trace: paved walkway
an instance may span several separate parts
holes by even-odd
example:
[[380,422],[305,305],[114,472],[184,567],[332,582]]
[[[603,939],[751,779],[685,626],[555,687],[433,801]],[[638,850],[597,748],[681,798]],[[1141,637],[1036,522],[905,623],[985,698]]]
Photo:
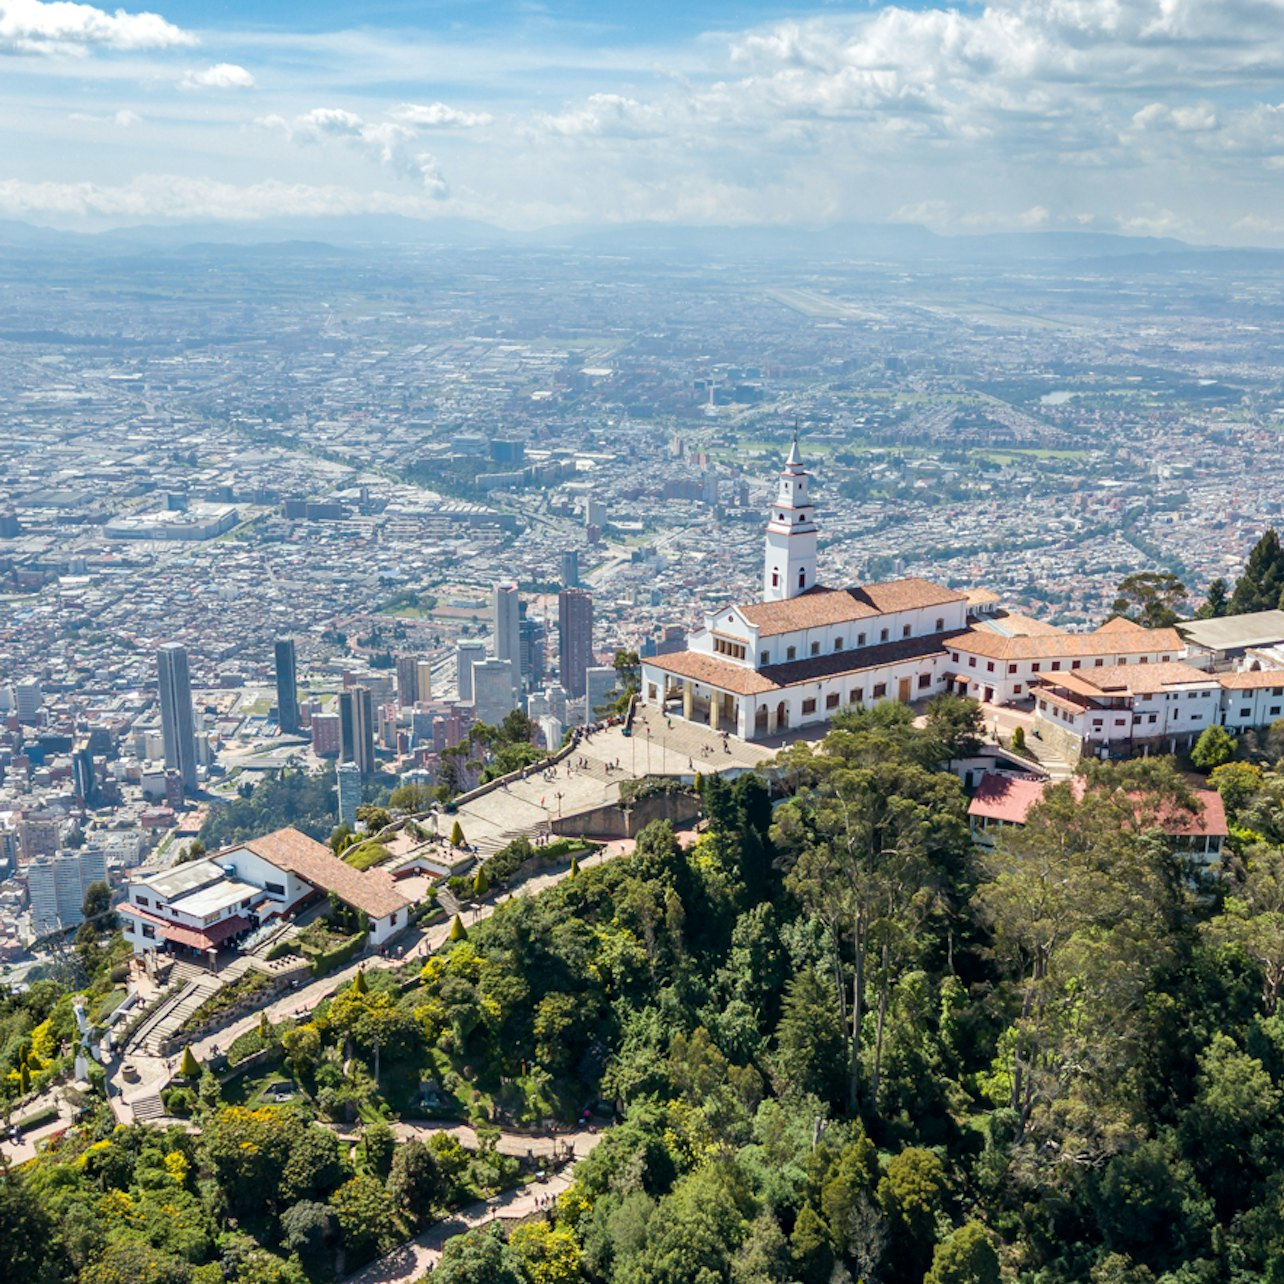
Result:
[[[540,1180],[460,1210],[448,1219],[433,1225],[419,1236],[350,1277],[347,1284],[413,1284],[439,1262],[446,1240],[497,1219],[522,1220],[539,1211],[541,1202],[559,1194],[572,1183],[573,1164]],[[588,1154],[601,1139],[601,1133],[593,1134],[568,1134],[564,1140],[574,1139],[576,1161]]]

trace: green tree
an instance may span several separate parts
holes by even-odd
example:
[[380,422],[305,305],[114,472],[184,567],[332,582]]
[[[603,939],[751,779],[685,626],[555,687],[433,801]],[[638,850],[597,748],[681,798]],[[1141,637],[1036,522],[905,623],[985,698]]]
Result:
[[388,1191],[397,1210],[418,1226],[429,1219],[441,1196],[441,1174],[436,1158],[430,1148],[416,1137],[396,1147],[388,1179]]
[[105,882],[97,881],[90,884],[86,890],[82,911],[86,920],[93,920],[103,916],[103,921],[98,924],[98,931],[110,931],[114,926],[114,921],[108,922],[106,917],[111,909],[112,901],[111,890]]
[[190,1046],[186,1046],[184,1051],[179,1070],[179,1074],[190,1081],[199,1078],[202,1069],[199,1062],[194,1055]]
[[1229,586],[1224,578],[1217,577],[1210,583],[1205,601],[1196,613],[1196,618],[1203,619],[1220,618],[1226,615],[1229,609]]
[[1261,768],[1253,764],[1241,762],[1227,762],[1213,768],[1208,781],[1219,793],[1229,820],[1233,823],[1239,814],[1263,786],[1264,778]]
[[842,1020],[832,990],[823,985],[811,969],[795,974],[787,983],[781,1019],[776,1031],[776,1051],[772,1062],[775,1079],[780,1090],[813,1095],[824,1101],[836,1104],[844,1099],[846,1078],[846,1041]]
[[896,1278],[917,1280],[922,1278],[931,1264],[937,1217],[944,1212],[949,1186],[945,1165],[935,1153],[918,1147],[908,1147],[890,1160],[877,1190],[878,1201],[887,1219],[889,1233],[888,1256]]
[[452,827],[450,838],[450,843],[452,847],[459,848],[463,847],[465,843],[465,837],[461,822],[457,818]]
[[1260,973],[1262,1010],[1267,1017],[1275,1014],[1284,985],[1284,850],[1263,845],[1256,845],[1249,851],[1225,900],[1222,913],[1209,920],[1201,929],[1209,940],[1239,952],[1253,963]]
[[983,742],[984,723],[979,704],[970,698],[947,694],[934,696],[928,703],[926,714],[926,730],[929,738],[937,748],[942,762],[973,757],[980,749]]
[[1230,762],[1235,758],[1237,751],[1236,740],[1220,725],[1211,725],[1202,731],[1191,752],[1191,760],[1195,766],[1208,773]]
[[576,1238],[568,1227],[553,1227],[544,1221],[517,1226],[509,1236],[510,1247],[520,1262],[530,1284],[575,1284],[582,1279],[580,1267],[581,1254]]
[[1150,628],[1168,627],[1177,622],[1187,604],[1187,589],[1178,577],[1168,572],[1145,571],[1129,575],[1118,586],[1111,610],[1115,616],[1122,616]]
[[452,943],[456,943],[465,940],[468,934],[461,917],[458,913],[454,917],[449,931],[448,938]]
[[1284,550],[1277,532],[1268,528],[1251,551],[1244,570],[1236,584],[1227,613],[1233,615],[1278,609],[1284,596]]
[[790,1241],[790,1251],[798,1277],[805,1284],[829,1284],[834,1262],[834,1257],[827,1225],[809,1202],[803,1206],[796,1219]]
[[363,1147],[366,1166],[370,1172],[382,1181],[386,1181],[390,1173],[396,1147],[396,1142],[392,1130],[386,1122],[377,1121],[367,1126],[363,1138]]
[[983,1226],[974,1221],[954,1230],[948,1238],[936,1246],[931,1267],[924,1280],[924,1284],[1000,1284],[999,1258],[990,1236]]
[[392,1202],[382,1182],[371,1176],[355,1176],[339,1187],[327,1201],[337,1220],[349,1258],[349,1267],[363,1262],[392,1246],[396,1234]]
[[18,1174],[6,1171],[0,1183],[0,1280],[52,1284],[68,1277],[57,1227],[38,1198],[34,1197]]
[[433,1284],[528,1284],[521,1257],[509,1246],[498,1223],[448,1239],[437,1267],[433,1273]]

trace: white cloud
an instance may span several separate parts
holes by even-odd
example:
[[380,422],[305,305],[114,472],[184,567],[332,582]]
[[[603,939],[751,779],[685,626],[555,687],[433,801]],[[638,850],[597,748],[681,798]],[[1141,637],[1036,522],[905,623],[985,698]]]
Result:
[[103,115],[81,112],[70,113],[68,119],[79,122],[98,124],[113,124],[122,128],[126,128],[141,123],[143,118],[137,113],[130,109],[121,109],[111,114]]
[[597,93],[590,96],[582,105],[559,114],[541,114],[536,119],[537,128],[548,133],[570,138],[599,137],[622,137],[626,138],[657,137],[667,133],[672,124],[672,112],[658,106],[647,105],[635,99],[611,93]]
[[121,127],[128,127],[142,122],[142,117],[137,113],[129,109],[122,109],[114,113],[113,119],[114,123]]
[[188,71],[180,82],[180,88],[187,89],[215,88],[220,89],[246,89],[255,87],[255,77],[242,66],[229,63],[219,63],[200,71]]
[[362,191],[339,185],[292,184],[274,181],[244,185],[168,174],[143,175],[121,185],[0,180],[0,211],[12,217],[104,218],[118,221],[138,219],[215,219],[244,222],[262,218],[335,214],[392,213],[424,217],[434,212],[432,196],[397,194],[378,190]]
[[122,9],[110,13],[90,5],[59,0],[47,3],[37,0],[5,0],[0,6],[0,52],[35,54],[83,53],[95,47],[119,50],[150,50],[195,45],[196,38],[152,12],[129,13]]
[[394,119],[413,126],[428,128],[466,129],[476,128],[493,124],[493,116],[484,112],[468,112],[453,108],[442,102],[436,102],[429,104],[404,103],[390,113]]
[[274,115],[261,118],[256,122],[260,127],[278,132],[299,145],[319,145],[333,141],[344,142],[356,148],[401,176],[418,180],[433,199],[443,199],[449,195],[449,189],[434,155],[416,148],[416,131],[409,126],[391,121],[368,122],[358,114],[342,108],[316,108],[292,119]]

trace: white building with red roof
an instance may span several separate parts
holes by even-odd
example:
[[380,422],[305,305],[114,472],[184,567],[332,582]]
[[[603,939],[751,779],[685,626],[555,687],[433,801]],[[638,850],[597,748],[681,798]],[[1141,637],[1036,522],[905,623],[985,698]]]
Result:
[[[1042,777],[986,773],[969,805],[969,824],[974,843],[982,847],[993,847],[996,837],[1006,827],[1024,825],[1031,809],[1043,801],[1054,782]],[[1216,790],[1192,790],[1196,805],[1193,811],[1180,810],[1157,818],[1157,826],[1174,841],[1174,850],[1195,857],[1208,864],[1219,860],[1229,831],[1222,800]],[[1086,791],[1086,782],[1081,776],[1068,783],[1076,798],[1082,799]]]
[[359,871],[334,856],[328,847],[290,827],[236,844],[204,858],[129,880],[127,900],[119,907],[125,935],[137,954],[174,946],[206,956],[234,943],[271,919],[289,917],[331,892],[352,909],[367,915],[371,945],[380,945],[406,926],[412,902],[398,890],[391,875],[381,868]]

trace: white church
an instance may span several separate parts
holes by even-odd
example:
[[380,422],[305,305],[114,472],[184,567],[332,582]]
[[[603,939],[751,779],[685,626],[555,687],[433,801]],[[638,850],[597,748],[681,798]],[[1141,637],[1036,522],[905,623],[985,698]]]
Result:
[[646,705],[750,739],[764,739],[793,728],[826,721],[844,707],[894,700],[906,703],[947,691],[993,703],[1027,702],[1050,674],[1085,668],[1157,663],[1183,658],[1187,649],[1174,629],[1149,629],[1118,619],[1089,634],[1070,634],[1043,622],[999,610],[996,595],[983,589],[964,593],[916,577],[844,589],[823,588],[817,581],[817,526],[796,436],[782,472],[766,530],[763,601],[720,608],[692,635],[686,652],[643,659],[641,700]]
[[830,719],[841,707],[891,699],[907,702],[943,691],[949,640],[967,630],[968,595],[916,577],[849,589],[827,589],[817,583],[817,529],[807,473],[795,439],[784,467],[766,531],[763,601],[721,608],[691,637],[689,651],[643,660],[642,701],[749,739],[769,737],[787,729]]

